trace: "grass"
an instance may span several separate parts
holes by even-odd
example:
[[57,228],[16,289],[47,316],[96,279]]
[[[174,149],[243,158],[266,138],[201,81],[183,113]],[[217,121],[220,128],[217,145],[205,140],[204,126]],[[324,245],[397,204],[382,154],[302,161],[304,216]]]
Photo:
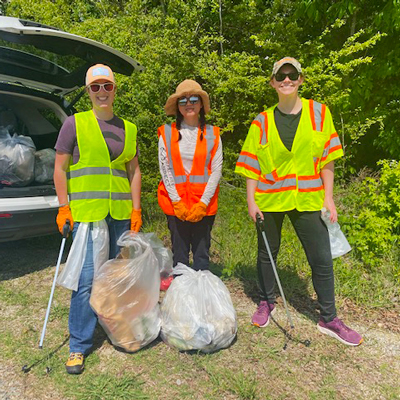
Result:
[[[7,398],[48,399],[260,399],[395,399],[400,397],[400,391],[397,381],[400,371],[400,327],[399,308],[393,308],[392,298],[399,294],[390,273],[394,267],[388,262],[379,269],[366,269],[351,254],[335,261],[337,299],[340,315],[364,334],[365,344],[358,348],[345,347],[333,339],[320,335],[315,329],[316,305],[309,267],[298,240],[289,223],[285,222],[278,268],[296,328],[290,333],[296,340],[287,342],[287,349],[283,350],[286,341],[281,329],[273,322],[265,329],[259,329],[248,324],[256,305],[257,289],[255,265],[256,257],[256,234],[254,225],[247,216],[244,192],[224,186],[221,191],[219,213],[213,230],[212,255],[212,270],[223,278],[231,294],[238,318],[238,338],[230,348],[211,354],[179,352],[167,346],[159,339],[137,353],[129,354],[118,351],[112,346],[100,328],[96,331],[94,350],[87,359],[85,372],[79,376],[68,376],[65,372],[64,363],[68,355],[68,313],[70,292],[57,286],[43,350],[37,349],[60,244],[59,235],[0,245],[0,383],[5,390],[19,384],[20,396]],[[144,231],[155,231],[168,245],[169,239],[165,218],[158,209],[156,197],[144,195]],[[286,316],[279,296],[276,321],[282,328],[287,328]],[[33,368],[26,375],[20,371],[23,365]],[[305,347],[299,341],[311,339],[311,347]],[[7,374],[8,382],[2,381],[2,374]]]

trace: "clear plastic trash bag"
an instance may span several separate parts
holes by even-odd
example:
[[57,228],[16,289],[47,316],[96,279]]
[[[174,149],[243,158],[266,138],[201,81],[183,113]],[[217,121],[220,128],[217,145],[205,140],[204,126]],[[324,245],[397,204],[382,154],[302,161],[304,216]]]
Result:
[[99,321],[114,345],[120,347],[129,352],[136,351],[153,341],[159,334],[161,323],[158,304],[160,289],[160,276],[158,262],[150,243],[143,234],[126,231],[117,242],[122,248],[117,258],[106,262],[95,272],[90,302],[91,306],[98,316]]
[[64,267],[57,279],[57,284],[66,288],[67,289],[77,291],[82,268],[86,257],[87,244],[89,236],[91,233],[93,245],[93,255],[94,269],[96,270],[109,259],[109,236],[108,225],[104,219],[97,222],[93,222],[93,227],[90,232],[89,225],[91,224],[81,222],[79,225]]
[[35,146],[32,139],[29,137],[15,134],[11,136],[8,128],[0,127],[0,183],[4,185],[13,186],[27,186],[34,180]]
[[342,231],[338,222],[332,223],[330,220],[330,211],[324,207],[321,211],[321,217],[327,227],[329,235],[331,251],[333,259],[341,256],[347,253],[351,250],[351,247]]
[[165,278],[172,275],[173,265],[173,256],[171,250],[165,247],[164,246],[162,241],[157,237],[155,233],[142,233],[143,237],[149,242],[157,258],[159,263],[159,267],[161,278]]
[[236,313],[232,303],[229,291],[221,280],[209,271],[196,271],[178,262],[173,271],[174,275],[181,274],[174,279],[165,296],[161,305],[161,316],[162,320],[161,337],[168,344],[181,350],[200,350],[209,353],[229,346],[235,338],[237,330]]
[[47,148],[35,152],[35,181],[39,183],[48,183],[53,181],[54,169],[55,159],[56,153],[54,149]]

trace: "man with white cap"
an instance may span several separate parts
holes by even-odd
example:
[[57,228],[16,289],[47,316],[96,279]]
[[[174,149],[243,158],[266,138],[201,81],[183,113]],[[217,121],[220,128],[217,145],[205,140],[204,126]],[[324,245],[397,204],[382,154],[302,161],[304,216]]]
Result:
[[[93,229],[93,222],[105,220],[108,226],[110,239],[109,256],[114,259],[118,252],[117,240],[122,233],[127,230],[139,231],[142,223],[140,203],[141,185],[141,175],[138,161],[136,135],[138,130],[135,125],[114,115],[113,106],[116,90],[114,74],[110,67],[102,64],[96,64],[88,69],[86,76],[86,89],[92,104],[92,110],[75,114],[66,119],[60,131],[56,146],[56,156],[54,176],[55,186],[60,206],[57,221],[60,232],[68,219],[74,238],[80,223],[89,223],[89,230]],[[85,260],[81,272],[78,289],[72,292],[69,320],[70,342],[70,355],[66,364],[67,373],[78,374],[82,372],[84,367],[84,358],[91,349],[97,318],[89,303],[92,285],[94,268],[93,261],[93,241],[89,233]]]
[[[321,218],[321,210],[324,206],[330,213],[331,222],[337,222],[337,212],[333,198],[334,160],[342,156],[343,152],[329,109],[323,104],[299,97],[298,90],[304,79],[300,63],[292,57],[286,57],[274,63],[270,84],[276,91],[279,99],[279,103],[259,114],[252,123],[234,172],[246,177],[248,210],[251,218],[255,221],[258,215],[261,219],[275,263],[279,251],[282,225],[285,215],[289,217],[302,244],[312,271],[312,281],[317,294],[320,311],[320,319],[317,326],[319,331],[335,338],[347,345],[356,346],[362,343],[363,339],[357,332],[349,328],[336,316],[333,265],[327,228]],[[257,262],[258,274],[261,291],[261,301],[252,319],[253,325],[260,327],[268,326],[270,315],[276,311],[274,290],[275,278],[270,259],[260,231],[258,229],[258,258]]]

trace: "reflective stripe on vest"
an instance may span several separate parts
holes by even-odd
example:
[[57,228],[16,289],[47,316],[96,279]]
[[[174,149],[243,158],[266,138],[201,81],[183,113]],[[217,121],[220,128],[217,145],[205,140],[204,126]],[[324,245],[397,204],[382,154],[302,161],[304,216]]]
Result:
[[239,156],[238,160],[236,164],[239,167],[243,167],[257,174],[260,174],[260,166],[258,160],[256,156],[248,152],[244,151],[242,151]]
[[330,141],[329,142],[324,149],[322,157],[322,160],[324,160],[328,157],[329,153],[339,149],[341,148],[341,145],[340,140],[336,132],[335,134],[331,135]]
[[206,133],[204,136],[203,141],[205,137],[207,147],[206,160],[204,166],[204,171],[202,175],[189,175],[189,181],[192,183],[207,183],[209,179],[209,176],[208,167],[211,160],[211,156],[212,150],[215,144],[215,137],[213,129],[213,126],[209,125],[206,125],[205,130],[206,128]]
[[71,210],[74,220],[81,222],[92,222],[104,219],[109,213],[115,220],[130,219],[132,207],[132,196],[125,164],[135,156],[136,150],[136,126],[124,120],[125,130],[125,143],[123,151],[115,160],[111,161],[108,148],[93,111],[80,113],[75,114],[76,131],[80,157],[78,163],[70,165],[67,174]]
[[320,131],[322,131],[325,118],[326,107],[325,105],[312,100],[309,100],[310,113],[313,130]]
[[267,114],[266,112],[262,112],[257,116],[253,122],[253,124],[257,125],[259,128],[261,132],[260,139],[260,145],[264,145],[268,143],[268,121]]
[[[110,173],[110,168],[108,167],[88,167],[73,171],[68,171],[67,174],[67,178],[69,179],[87,175],[109,175]],[[111,169],[111,173],[115,176],[117,176],[127,178],[127,172],[122,170],[115,169]]]
[[[170,124],[166,124],[165,126],[164,124],[164,131],[166,142],[166,146],[168,154],[168,159],[170,160],[170,164],[174,165],[173,164],[171,160],[173,160],[172,157],[172,148],[171,144],[172,136],[172,129]],[[173,175],[175,184],[178,184],[186,182],[186,175],[184,174],[180,175],[176,175],[175,173],[175,169],[171,167],[172,175]]]

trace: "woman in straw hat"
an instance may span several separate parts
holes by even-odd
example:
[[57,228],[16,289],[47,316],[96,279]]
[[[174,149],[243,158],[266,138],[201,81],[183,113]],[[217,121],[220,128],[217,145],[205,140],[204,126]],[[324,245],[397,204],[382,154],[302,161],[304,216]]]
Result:
[[176,92],[169,97],[165,105],[166,114],[176,116],[176,122],[164,125],[158,129],[159,143],[159,165],[162,178],[158,190],[158,203],[166,215],[171,236],[174,266],[179,262],[189,266],[189,253],[191,248],[193,255],[193,263],[192,268],[196,270],[207,270],[209,266],[209,251],[211,239],[211,232],[218,206],[219,181],[221,177],[223,157],[219,128],[206,123],[205,115],[210,111],[209,96],[198,83],[192,80],[186,80],[178,85]]

